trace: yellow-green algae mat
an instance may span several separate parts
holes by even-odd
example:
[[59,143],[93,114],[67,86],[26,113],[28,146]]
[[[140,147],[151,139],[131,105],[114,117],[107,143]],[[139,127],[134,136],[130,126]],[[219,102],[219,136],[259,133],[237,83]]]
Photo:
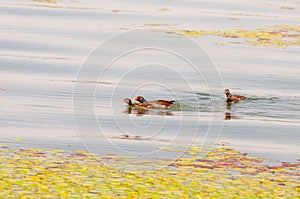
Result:
[[181,30],[178,32],[186,36],[192,36],[196,37],[201,36],[213,36],[229,38],[241,38],[245,40],[240,41],[233,41],[226,43],[215,43],[220,45],[224,45],[232,43],[233,44],[249,44],[255,46],[261,46],[279,48],[286,48],[290,46],[300,46],[300,26],[276,25],[278,26],[272,26],[259,29],[252,30],[245,30],[241,29],[233,30],[225,30],[221,31],[209,30]]
[[[185,153],[186,157],[182,157],[175,160],[166,159],[144,160],[139,160],[133,157],[119,156],[115,154],[108,154],[103,157],[97,157],[85,151],[74,151],[31,149],[12,149],[1,144],[0,157],[0,198],[280,198],[299,198],[300,187],[299,183],[300,173],[300,161],[291,163],[283,162],[275,166],[265,165],[263,158],[252,157],[230,148],[215,148],[203,157],[198,152],[200,147],[192,146]],[[163,167],[154,167],[157,165],[167,165]]]
[[222,42],[218,42],[214,44],[218,45],[239,44],[246,44],[254,46],[261,46],[275,48],[287,48],[293,46],[300,46],[300,26],[279,25],[269,26],[252,30],[237,29],[229,30],[183,30],[177,29],[167,24],[146,24],[142,27],[152,27],[167,28],[169,34],[179,33],[186,36],[192,37],[196,37],[211,36],[225,38],[230,38],[233,40]]

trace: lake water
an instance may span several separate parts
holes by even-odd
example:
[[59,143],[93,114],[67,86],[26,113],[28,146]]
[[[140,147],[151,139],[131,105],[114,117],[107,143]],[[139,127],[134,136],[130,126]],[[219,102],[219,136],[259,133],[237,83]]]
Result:
[[[240,150],[272,160],[288,161],[299,159],[300,117],[300,67],[299,46],[293,46],[285,49],[253,46],[242,44],[216,45],[215,42],[225,42],[225,38],[209,36],[191,38],[169,33],[176,29],[187,29],[222,30],[243,28],[248,30],[276,25],[299,25],[300,19],[299,11],[300,5],[291,1],[257,1],[249,3],[242,1],[161,1],[141,2],[136,0],[107,2],[93,0],[81,1],[62,1],[53,4],[26,0],[1,1],[0,14],[1,18],[0,51],[0,87],[7,89],[0,92],[0,142],[15,147],[34,147],[49,148],[86,149],[99,154],[114,153],[147,157],[175,156],[167,151],[161,151],[156,147],[185,147],[191,144],[228,144]],[[127,108],[121,100],[126,97],[133,98],[139,94],[150,100],[161,99],[175,99],[180,105],[180,110],[153,110],[144,115],[126,113]],[[230,110],[226,107],[223,88],[230,88],[233,94],[245,95],[247,99],[231,106]],[[158,24],[158,30],[144,28],[148,24]],[[124,133],[135,139],[120,139]],[[290,6],[296,9],[282,9],[282,6]]]

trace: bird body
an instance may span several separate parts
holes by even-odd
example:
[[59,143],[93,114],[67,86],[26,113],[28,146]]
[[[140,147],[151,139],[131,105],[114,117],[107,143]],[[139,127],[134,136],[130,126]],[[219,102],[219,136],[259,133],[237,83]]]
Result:
[[[129,114],[146,115],[152,114],[150,115],[172,115],[172,113],[168,111],[160,109],[156,109],[158,108],[150,102],[145,101],[145,102],[142,103],[140,102],[133,103],[131,99],[129,98],[125,98],[124,97],[123,102],[125,102],[128,106],[127,112],[126,110],[125,113]],[[161,102],[165,100],[156,100],[159,102],[163,103]],[[162,107],[162,105],[159,106]]]
[[138,101],[141,105],[146,106],[152,108],[172,108],[172,106],[175,101],[173,100],[161,100],[149,101],[145,100],[145,98],[141,96],[137,96],[134,100]]
[[241,100],[245,100],[246,98],[245,96],[237,95],[233,95],[231,94],[229,89],[224,89],[224,93],[225,93],[227,98],[226,102],[231,104],[239,102]]

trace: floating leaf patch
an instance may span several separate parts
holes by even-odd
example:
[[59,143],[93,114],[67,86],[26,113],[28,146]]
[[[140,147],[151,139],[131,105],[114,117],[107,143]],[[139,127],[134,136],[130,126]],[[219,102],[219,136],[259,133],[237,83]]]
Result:
[[111,153],[103,157],[98,157],[85,151],[44,150],[40,149],[11,149],[4,145],[0,145],[0,198],[119,198],[295,198],[299,197],[300,162],[285,162],[275,165],[267,165],[262,158],[253,157],[230,148],[228,146],[213,149],[204,156],[197,152],[202,148],[195,146],[188,147],[186,152],[172,148],[160,147],[161,150],[174,151],[181,151],[185,154],[177,159],[161,159],[143,160],[129,156],[121,156]]
[[[286,48],[290,46],[300,46],[300,26],[293,26],[283,25],[279,26],[273,26],[259,29],[251,30],[245,30],[241,29],[233,30],[179,30],[176,31],[186,36],[198,37],[201,36],[212,36],[236,39],[239,38],[244,40],[237,42],[233,40],[227,43],[233,43],[249,44],[255,46],[262,46],[280,48]],[[223,43],[218,42],[217,44],[224,45],[226,44],[226,42],[221,42]]]

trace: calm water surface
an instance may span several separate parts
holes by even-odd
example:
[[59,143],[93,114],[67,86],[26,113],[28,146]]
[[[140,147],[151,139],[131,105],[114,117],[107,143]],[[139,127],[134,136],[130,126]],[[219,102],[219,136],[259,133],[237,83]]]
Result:
[[[80,2],[65,1],[55,4],[48,4],[25,0],[1,1],[0,14],[1,19],[0,50],[0,87],[7,89],[0,92],[0,142],[19,147],[70,148],[85,148],[97,153],[103,154],[113,151],[117,153],[155,157],[171,155],[155,148],[159,146],[177,147],[192,144],[226,143],[245,151],[274,160],[294,160],[299,158],[300,106],[300,67],[299,47],[280,49],[242,45],[215,45],[216,42],[223,42],[222,38],[208,37],[193,38],[207,53],[208,57],[204,58],[183,46],[183,50],[204,63],[198,67],[208,79],[221,76],[221,82],[211,85],[183,60],[173,55],[155,50],[143,50],[126,55],[115,61],[103,76],[95,75],[93,70],[86,72],[83,78],[78,79],[78,73],[93,49],[104,41],[121,33],[143,27],[146,24],[171,24],[174,28],[201,29],[251,29],[280,24],[293,25],[299,24],[300,18],[297,9],[284,12],[280,7],[280,1],[273,2],[275,6],[268,5],[268,1],[250,4],[239,0],[230,6],[223,2],[172,1],[144,3],[138,1],[109,3],[89,0]],[[142,95],[148,100],[163,99],[175,99],[181,106],[181,110],[155,110],[145,115],[126,113],[127,108],[121,100],[125,97],[133,98],[137,95]],[[247,96],[246,100],[227,108],[225,104],[224,86],[230,88],[232,92]],[[108,48],[103,57],[111,55],[122,46],[130,45],[130,40],[123,43],[116,43]],[[174,46],[185,38],[161,33],[167,39],[174,41]],[[148,38],[145,34],[136,39],[159,42],[161,38]],[[137,138],[137,140],[119,139],[124,134]],[[24,138],[23,142],[16,142],[14,138]],[[105,67],[96,65],[96,71]],[[219,73],[205,73],[211,70]],[[93,94],[87,91],[92,88]],[[285,3],[293,5],[293,1]],[[197,6],[202,12],[196,11]],[[82,89],[75,90],[76,86]]]

